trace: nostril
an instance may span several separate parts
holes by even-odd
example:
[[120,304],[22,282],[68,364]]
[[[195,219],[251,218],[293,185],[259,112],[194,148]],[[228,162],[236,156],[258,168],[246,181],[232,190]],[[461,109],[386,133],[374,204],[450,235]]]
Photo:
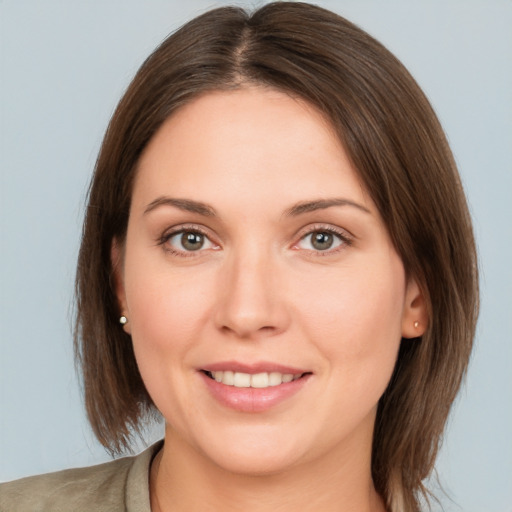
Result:
[[222,331],[227,334],[234,334],[241,338],[250,338],[254,336],[263,335],[272,335],[280,331],[278,328],[274,326],[251,327],[249,322],[240,322],[240,326],[233,325],[231,326],[227,325],[223,325],[221,328]]

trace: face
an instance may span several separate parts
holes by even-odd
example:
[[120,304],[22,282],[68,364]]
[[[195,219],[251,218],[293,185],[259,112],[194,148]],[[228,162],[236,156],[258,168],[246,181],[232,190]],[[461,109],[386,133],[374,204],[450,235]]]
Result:
[[113,246],[113,258],[121,261],[117,269],[117,292],[122,311],[128,319],[125,329],[131,334],[139,368],[148,391],[167,423],[166,436],[189,447],[206,460],[233,471],[253,473],[280,471],[331,455],[369,453],[377,403],[392,374],[401,337],[419,335],[411,330],[418,314],[419,292],[415,282],[406,278],[402,262],[392,246],[387,230],[328,122],[312,107],[281,92],[254,87],[228,92],[209,93],[191,102],[165,122],[143,153],[135,181],[125,247]]

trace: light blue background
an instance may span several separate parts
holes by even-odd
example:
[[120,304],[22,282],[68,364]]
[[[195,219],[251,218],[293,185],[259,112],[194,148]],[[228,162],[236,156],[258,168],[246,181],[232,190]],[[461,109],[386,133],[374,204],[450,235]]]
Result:
[[[91,434],[84,415],[72,357],[70,304],[85,192],[104,130],[120,95],[143,60],[168,33],[207,8],[228,2],[141,0],[66,1],[50,0],[0,0],[1,74],[0,106],[1,110],[0,153],[1,178],[0,351],[0,481],[66,467],[91,464],[109,459]],[[452,499],[440,496],[446,511],[483,512],[510,512],[512,508],[512,271],[512,2],[508,0],[358,0],[326,0],[317,2],[349,18],[386,44],[409,68],[431,100],[445,128],[461,172],[474,219],[481,264],[482,307],[475,350],[466,385],[454,409],[437,467],[443,486]],[[242,6],[260,5],[256,2],[237,2]]]

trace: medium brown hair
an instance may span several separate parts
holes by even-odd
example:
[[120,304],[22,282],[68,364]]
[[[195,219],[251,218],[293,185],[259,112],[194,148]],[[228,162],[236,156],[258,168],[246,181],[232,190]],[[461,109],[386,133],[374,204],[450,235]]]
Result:
[[378,407],[372,455],[372,476],[377,490],[385,500],[390,511],[419,511],[419,497],[426,492],[421,482],[431,473],[449,410],[465,374],[472,345],[478,308],[477,262],[471,222],[457,170],[442,129],[427,99],[403,65],[375,39],[342,17],[319,7],[299,2],[270,3],[251,14],[233,6],[216,9],[199,16],[166,39],[143,64],[121,100],[107,130],[91,184],[76,277],[77,310],[75,340],[77,359],[82,368],[86,407],[90,422],[100,442],[114,452],[129,447],[132,437],[155,410],[139,373],[129,337],[118,324],[119,311],[112,281],[111,244],[114,239],[123,242],[127,227],[133,182],[140,154],[164,121],[180,107],[202,93],[215,90],[229,90],[249,84],[268,86],[298,96],[316,107],[331,121],[359,176],[376,205],[408,273],[419,281],[428,307],[429,325],[422,338],[402,341],[394,373]]

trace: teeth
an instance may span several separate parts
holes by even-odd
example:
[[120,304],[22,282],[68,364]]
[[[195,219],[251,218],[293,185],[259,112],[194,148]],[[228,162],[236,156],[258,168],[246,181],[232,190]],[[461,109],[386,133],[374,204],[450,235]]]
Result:
[[234,384],[234,372],[230,371],[224,371],[223,374],[222,381],[224,384],[233,386]]
[[252,375],[251,380],[251,387],[256,388],[265,388],[269,386],[269,374],[267,373],[258,373],[260,374],[256,374]]
[[277,372],[273,372],[269,374],[269,384],[270,386],[274,386],[278,385],[282,383],[282,374]]
[[251,374],[239,372],[225,371],[212,371],[210,373],[213,379],[218,382],[226,385],[243,388],[243,387],[262,388],[277,386],[283,383],[288,383],[301,377],[303,374],[284,374],[277,372],[264,372],[256,374]]
[[234,375],[234,386],[237,387],[242,388],[242,387],[246,388],[251,386],[251,375],[244,373],[240,373],[236,372]]

